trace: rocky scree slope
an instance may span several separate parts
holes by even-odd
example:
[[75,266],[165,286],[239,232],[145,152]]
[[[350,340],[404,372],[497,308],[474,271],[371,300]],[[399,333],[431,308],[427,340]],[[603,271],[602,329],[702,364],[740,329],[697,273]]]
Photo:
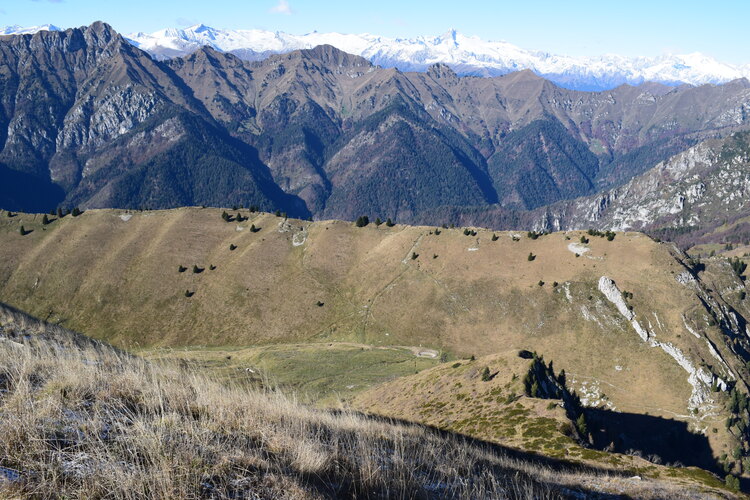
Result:
[[715,86],[669,88],[662,85],[622,86],[606,92],[581,92],[562,89],[526,70],[495,78],[459,77],[445,65],[433,65],[424,73],[407,73],[375,66],[365,59],[328,46],[273,56],[255,64],[206,47],[185,57],[159,62],[128,43],[103,22],[85,28],[0,38],[2,94],[0,170],[9,188],[0,193],[5,208],[47,210],[60,205],[89,207],[154,208],[196,204],[261,206],[298,215],[354,219],[361,214],[415,221],[425,220],[445,206],[497,206],[526,210],[615,186],[702,139],[746,127],[750,89],[746,79]]
[[[564,369],[586,405],[680,420],[706,439],[715,457],[735,457],[722,464],[735,472],[748,452],[746,406],[735,399],[747,393],[750,346],[746,321],[750,311],[745,286],[725,259],[708,260],[699,267],[671,245],[659,244],[639,233],[618,233],[611,239],[576,231],[550,234],[498,233],[480,229],[366,225],[329,221],[313,223],[243,210],[222,220],[220,209],[188,209],[136,212],[94,210],[42,224],[42,215],[0,214],[0,297],[8,303],[122,346],[238,345],[312,341],[353,341],[374,345],[420,345],[449,350],[459,356],[486,355],[512,348],[552,353],[557,370]],[[734,425],[724,426],[730,414]]]

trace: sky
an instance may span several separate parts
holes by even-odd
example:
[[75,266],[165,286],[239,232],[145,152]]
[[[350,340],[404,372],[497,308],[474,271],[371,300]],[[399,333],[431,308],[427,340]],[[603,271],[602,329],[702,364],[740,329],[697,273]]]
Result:
[[700,52],[731,64],[750,64],[750,39],[747,35],[747,22],[750,17],[750,1],[746,0],[649,0],[630,0],[615,2],[604,0],[467,0],[463,1],[425,0],[117,0],[0,0],[0,26],[11,25],[31,26],[49,23],[63,28],[87,25],[96,20],[106,21],[121,33],[150,32],[169,27],[185,27],[200,23],[223,29],[264,29],[299,34],[311,32],[370,33],[388,37],[410,38],[421,35],[439,35],[453,28],[466,35],[474,35],[486,40],[503,40],[524,48],[571,56],[593,56],[609,53],[631,57]]

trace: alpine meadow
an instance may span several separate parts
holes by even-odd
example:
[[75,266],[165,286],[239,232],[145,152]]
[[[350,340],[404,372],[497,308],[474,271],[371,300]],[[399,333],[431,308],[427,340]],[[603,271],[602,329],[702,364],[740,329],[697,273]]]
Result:
[[[85,0],[14,3],[0,13],[0,117],[0,497],[101,499],[740,499],[750,492],[750,302],[747,284],[750,244],[750,63],[723,38],[750,10],[746,7],[720,21],[708,8],[653,5],[651,14],[635,5],[508,5],[346,4],[335,0],[312,9],[301,0],[246,3],[228,0],[202,6],[134,1],[126,10]],[[496,40],[506,32],[521,39],[523,25],[554,53]],[[441,30],[440,21],[459,24],[441,36],[425,36],[421,29]],[[661,15],[666,28],[652,31],[649,16]],[[688,39],[672,23],[694,30]]]

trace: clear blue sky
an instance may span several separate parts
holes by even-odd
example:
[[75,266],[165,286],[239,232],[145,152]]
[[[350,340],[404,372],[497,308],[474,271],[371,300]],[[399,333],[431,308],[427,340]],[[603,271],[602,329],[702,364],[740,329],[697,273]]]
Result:
[[385,0],[364,1],[348,0],[0,0],[0,25],[20,24],[24,26],[50,23],[64,28],[89,24],[97,19],[107,22],[120,32],[151,31],[167,27],[181,27],[201,22],[217,28],[259,28],[301,34],[315,30],[348,33],[368,32],[390,37],[408,37],[440,34],[452,27],[467,35],[476,35],[488,40],[505,40],[524,48],[578,56],[614,53],[630,56],[652,56],[664,53],[702,52],[729,63],[750,63],[750,39],[746,25],[750,19],[750,0],[681,1],[671,0],[624,0],[615,2],[604,0],[469,0],[465,1]]

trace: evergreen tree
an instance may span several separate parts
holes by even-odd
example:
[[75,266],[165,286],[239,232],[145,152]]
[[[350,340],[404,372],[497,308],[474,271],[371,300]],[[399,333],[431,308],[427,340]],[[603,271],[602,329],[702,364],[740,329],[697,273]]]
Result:
[[49,219],[46,213],[43,217],[42,222],[43,225],[45,225],[49,224]]
[[223,211],[221,215],[221,217],[225,222],[229,222],[230,220],[230,218],[227,212],[225,211]]
[[489,367],[485,367],[482,372],[481,376],[481,380],[487,382],[485,381],[489,381],[491,377],[490,375],[490,371]]
[[62,218],[63,216],[63,209],[60,207],[58,207],[57,210],[57,214],[58,218]]
[[380,226],[382,223],[382,221],[378,216],[375,221],[375,225],[378,226]]
[[79,216],[81,213],[80,209],[78,207],[74,207],[72,211],[72,216],[75,217]]
[[389,227],[393,227],[395,225],[390,218],[387,218],[386,222],[386,226]]
[[23,236],[27,234],[24,226],[22,224],[19,229],[19,233],[22,237]]
[[364,227],[368,225],[369,223],[369,218],[366,216],[360,216],[356,221],[356,223],[355,223],[357,227]]

